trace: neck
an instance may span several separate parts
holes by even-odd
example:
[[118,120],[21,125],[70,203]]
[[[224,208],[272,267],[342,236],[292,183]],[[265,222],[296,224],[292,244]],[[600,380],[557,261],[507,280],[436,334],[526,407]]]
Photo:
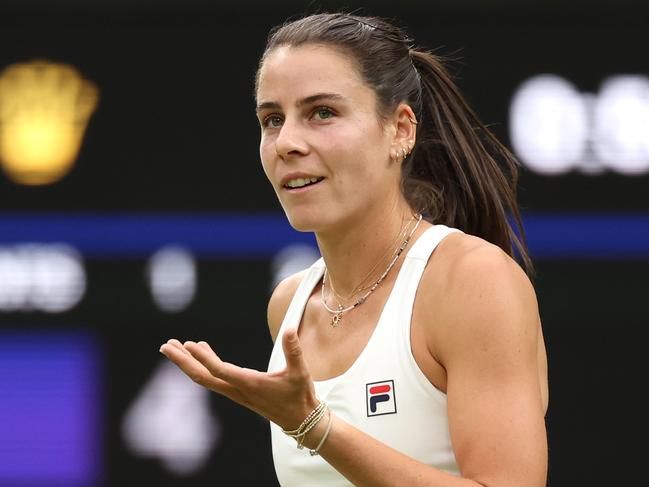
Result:
[[[318,244],[327,268],[327,280],[331,279],[337,293],[342,296],[350,296],[363,280],[369,286],[381,276],[392,259],[395,252],[412,229],[414,224],[413,218],[414,212],[402,198],[388,211],[383,207],[364,213],[360,218],[350,222],[345,222],[344,230],[340,230],[316,233]],[[403,258],[403,253],[390,272],[392,278],[397,272]],[[410,224],[407,233],[403,236],[403,229]],[[415,238],[414,234],[410,239],[409,248]],[[375,267],[374,271],[367,275]]]

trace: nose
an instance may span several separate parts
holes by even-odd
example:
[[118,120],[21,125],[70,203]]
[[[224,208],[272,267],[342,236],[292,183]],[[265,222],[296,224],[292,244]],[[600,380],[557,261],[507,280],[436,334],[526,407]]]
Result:
[[287,117],[283,124],[275,141],[275,150],[278,156],[285,159],[293,155],[303,155],[307,153],[308,148],[302,128],[297,121],[292,121]]

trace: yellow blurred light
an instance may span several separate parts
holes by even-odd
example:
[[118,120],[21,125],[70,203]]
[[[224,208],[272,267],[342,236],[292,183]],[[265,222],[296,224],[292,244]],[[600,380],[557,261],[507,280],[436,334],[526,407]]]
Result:
[[98,91],[95,85],[81,76],[72,66],[44,61],[9,65],[0,75],[0,164],[11,179],[18,183],[28,185],[42,185],[56,182],[68,173],[76,160],[88,122],[97,105]]

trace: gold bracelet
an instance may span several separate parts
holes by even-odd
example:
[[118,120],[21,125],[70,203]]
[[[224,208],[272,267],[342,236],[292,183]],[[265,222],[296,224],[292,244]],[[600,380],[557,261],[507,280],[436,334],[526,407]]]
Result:
[[299,449],[304,449],[303,443],[307,433],[317,425],[327,412],[328,408],[325,403],[325,407],[321,409],[321,410],[312,420],[307,427],[305,427],[304,431],[300,433],[298,442],[297,447]]
[[319,404],[311,411],[297,429],[293,430],[286,430],[282,429],[283,433],[298,440],[298,448],[301,449],[303,448],[302,444],[305,436],[313,427],[315,427],[326,413],[328,408],[325,402],[319,400]]

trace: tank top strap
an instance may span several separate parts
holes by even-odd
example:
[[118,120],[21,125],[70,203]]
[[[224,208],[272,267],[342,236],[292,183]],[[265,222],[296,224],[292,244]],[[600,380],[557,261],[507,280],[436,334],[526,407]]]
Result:
[[461,232],[461,230],[440,224],[435,224],[424,232],[406,255],[406,259],[414,259],[423,260],[427,262],[430,256],[442,239],[452,232]]
[[297,327],[302,317],[309,298],[315,287],[322,277],[325,269],[324,259],[319,258],[309,269],[305,276],[300,283],[290,304],[280,329],[280,334],[287,327]]
[[455,232],[461,232],[461,230],[440,224],[436,224],[426,230],[415,242],[406,255],[403,265],[393,289],[392,293],[396,298],[401,312],[406,312],[406,316],[410,316],[416,293],[424,270],[432,254],[442,240],[448,235]]
[[[314,288],[322,277],[325,269],[325,264],[323,259],[319,258],[308,270],[306,274],[300,283],[290,303],[275,340],[275,343],[281,343],[282,338],[284,331],[290,327],[297,328],[302,318],[308,300]],[[274,370],[279,370],[285,366],[285,359],[280,347],[274,346],[271,354],[271,358],[269,364],[269,371]]]
[[412,385],[417,384],[421,391],[439,398],[445,395],[431,384],[420,369],[412,353],[410,338],[411,332],[411,323],[414,305],[421,278],[431,255],[441,241],[448,235],[462,230],[439,224],[431,227],[422,234],[407,254],[392,292],[388,307],[385,311],[391,322],[396,324],[387,335],[398,348],[402,363],[409,365],[403,368],[403,372],[410,378]]

